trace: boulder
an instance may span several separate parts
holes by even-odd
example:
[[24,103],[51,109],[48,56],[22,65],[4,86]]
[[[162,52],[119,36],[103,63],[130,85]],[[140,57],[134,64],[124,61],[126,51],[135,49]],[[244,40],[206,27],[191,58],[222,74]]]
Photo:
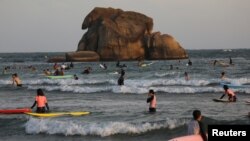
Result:
[[154,60],[163,59],[184,59],[188,57],[186,52],[180,45],[171,35],[165,34],[161,35],[161,33],[160,32],[156,32],[151,34],[150,38],[148,38],[149,42],[147,58],[150,59]]
[[66,61],[87,61],[108,60],[112,61],[123,60],[135,60],[139,58],[152,59],[183,59],[188,57],[187,53],[175,39],[171,36],[167,34],[161,34],[160,32],[156,32],[152,33],[153,27],[153,19],[143,14],[136,12],[128,11],[124,11],[120,9],[108,8],[103,8],[97,7],[92,10],[85,18],[82,24],[82,28],[83,30],[87,29],[87,31],[82,37],[78,45],[77,52],[73,53],[66,53]]
[[54,62],[65,62],[66,60],[65,56],[58,56],[50,58],[49,58],[47,62],[51,63]]
[[80,51],[76,52],[66,53],[66,61],[79,62],[86,62],[95,61],[99,61],[100,57],[99,56],[96,52],[92,51]]

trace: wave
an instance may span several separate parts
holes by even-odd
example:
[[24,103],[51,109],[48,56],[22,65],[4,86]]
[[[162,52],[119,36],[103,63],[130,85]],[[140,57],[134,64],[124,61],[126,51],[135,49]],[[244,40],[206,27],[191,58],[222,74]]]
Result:
[[[185,94],[204,93],[219,93],[223,92],[223,88],[221,87],[200,87],[180,86],[156,86],[142,87],[125,85],[121,86],[74,86],[64,85],[62,86],[28,86],[28,89],[35,90],[39,88],[41,88],[47,91],[60,91],[64,92],[81,93],[96,93],[103,92],[122,93],[142,94],[143,94],[147,93],[149,89],[153,89],[157,92],[168,93],[181,93]],[[236,89],[234,89],[235,92],[248,93],[250,93],[250,87],[246,88]]]
[[[164,78],[160,78],[156,79],[125,79],[125,84],[129,86],[145,87],[156,86],[204,86],[219,85],[221,81],[220,79],[197,79],[195,78],[188,81],[178,78],[174,79]],[[62,86],[67,85],[98,85],[102,84],[109,85],[116,85],[117,83],[117,79],[111,78],[101,78],[95,79],[97,78],[93,79],[81,79],[77,80],[71,79],[25,79],[21,82],[25,85],[58,85]],[[250,78],[233,78],[231,79],[227,79],[226,81],[230,82],[234,85],[238,86],[246,84],[250,84]],[[12,83],[11,79],[3,80],[4,79],[0,80],[0,85],[7,85]]]
[[66,120],[68,121],[61,121],[53,119],[44,119],[30,118],[25,125],[25,129],[26,133],[31,134],[37,134],[41,133],[52,134],[62,134],[66,136],[75,135],[97,135],[102,137],[109,136],[117,134],[138,134],[143,133],[154,130],[163,128],[172,129],[187,124],[188,120],[179,120],[171,119],[167,118],[165,121],[159,122],[150,122],[140,123],[118,122],[106,122],[92,123],[86,122],[88,123]]

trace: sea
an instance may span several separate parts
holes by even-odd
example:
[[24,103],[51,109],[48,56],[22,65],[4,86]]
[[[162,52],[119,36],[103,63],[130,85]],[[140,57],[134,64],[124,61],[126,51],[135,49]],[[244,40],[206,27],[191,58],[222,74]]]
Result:
[[[0,53],[0,69],[9,68],[6,74],[0,74],[0,109],[14,109],[18,108],[31,107],[34,102],[37,89],[41,88],[44,92],[48,100],[50,112],[62,112],[85,111],[92,112],[88,115],[82,116],[64,116],[48,118],[40,118],[34,117],[24,114],[0,114],[0,140],[13,141],[114,141],[166,141],[172,138],[187,135],[187,125],[192,118],[192,112],[197,109],[200,110],[203,116],[203,120],[206,125],[217,124],[250,124],[250,118],[247,116],[250,111],[250,106],[245,103],[250,100],[250,49],[241,49],[221,50],[187,50],[192,65],[188,65],[188,59],[178,60],[144,60],[144,67],[138,67],[138,61],[121,61],[120,64],[124,64],[128,67],[122,68],[125,70],[124,85],[122,86],[117,85],[120,68],[116,68],[116,62],[73,62],[74,67],[65,71],[65,75],[77,75],[79,79],[77,80],[71,78],[65,79],[49,79],[44,75],[43,70],[48,69],[53,70],[54,63],[47,63],[48,58],[66,54],[62,52],[56,53]],[[220,97],[224,92],[221,83],[226,81],[232,85],[232,90],[237,94],[237,102],[231,103],[214,102],[212,99]],[[157,99],[157,112],[153,114],[148,112],[149,105],[146,101],[150,88],[155,91]],[[12,78],[10,74],[17,73],[22,81],[23,87],[20,88],[12,85]],[[81,74],[87,66],[93,68],[89,74]],[[99,66],[104,63],[107,65],[106,71]],[[185,80],[184,74],[186,71],[189,76],[189,80]],[[223,71],[226,77],[223,81],[220,77]],[[229,65],[229,58],[231,57],[233,65]],[[65,65],[70,64],[70,62],[64,62]],[[219,61],[214,65],[215,60]],[[57,63],[61,65],[64,63]]]

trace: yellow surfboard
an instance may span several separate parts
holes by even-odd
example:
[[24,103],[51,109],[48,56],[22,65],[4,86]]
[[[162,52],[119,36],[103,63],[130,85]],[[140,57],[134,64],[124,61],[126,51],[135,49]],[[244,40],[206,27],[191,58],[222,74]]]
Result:
[[65,116],[81,116],[90,114],[90,112],[65,112],[51,113],[38,113],[30,112],[26,112],[25,114],[38,117],[50,117]]

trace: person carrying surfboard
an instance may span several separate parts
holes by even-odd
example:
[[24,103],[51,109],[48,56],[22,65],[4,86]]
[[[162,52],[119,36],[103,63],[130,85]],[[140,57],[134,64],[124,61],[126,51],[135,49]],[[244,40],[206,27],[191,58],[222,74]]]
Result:
[[203,141],[207,141],[206,131],[204,129],[204,125],[202,121],[203,116],[201,115],[201,111],[199,110],[194,110],[193,113],[193,119],[189,122],[188,127],[188,135],[201,135],[203,140]]
[[36,112],[39,113],[44,113],[46,112],[45,107],[47,108],[47,112],[49,111],[49,107],[46,96],[44,94],[42,90],[43,89],[37,89],[37,96],[35,97],[35,101],[33,105],[31,107],[32,110],[36,104],[37,105],[37,109]]
[[228,101],[231,102],[236,102],[236,98],[237,100],[236,95],[233,90],[229,89],[230,88],[226,85],[223,86],[225,92],[224,93],[220,98],[221,100],[227,93],[228,97]]
[[156,105],[157,103],[155,94],[154,90],[150,89],[149,92],[147,100],[147,103],[150,103],[149,108],[149,112],[153,113],[156,112]]

